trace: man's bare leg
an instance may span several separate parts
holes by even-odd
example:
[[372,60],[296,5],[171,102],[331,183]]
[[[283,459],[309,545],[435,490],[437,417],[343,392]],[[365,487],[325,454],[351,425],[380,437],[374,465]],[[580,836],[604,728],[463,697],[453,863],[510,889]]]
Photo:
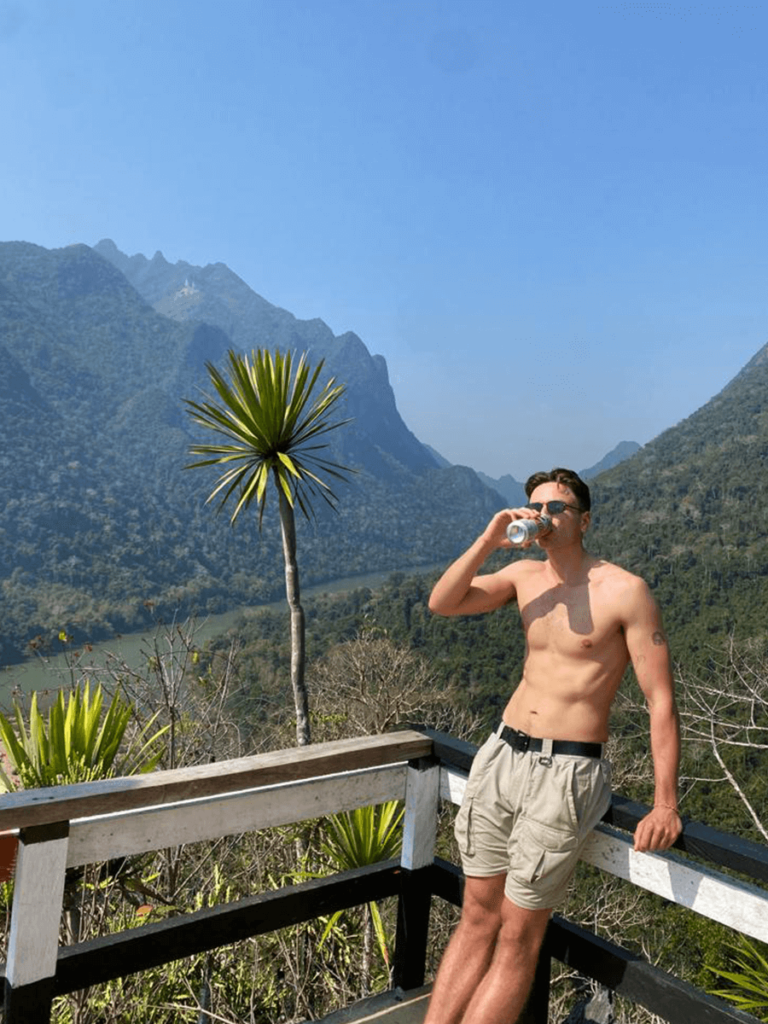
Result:
[[505,874],[488,878],[466,878],[461,920],[446,950],[437,975],[424,1024],[513,1024],[524,1007],[536,968],[539,952],[551,910],[532,911],[517,907],[504,896]]
[[462,1024],[514,1024],[524,1007],[531,987],[551,910],[530,910],[519,907],[504,896],[501,908],[501,921],[490,966],[482,978],[461,1020]]
[[424,1024],[460,1024],[465,1011],[490,965],[496,941],[502,922],[501,910],[504,899],[505,873],[488,878],[466,878],[463,898],[461,918],[442,959],[434,984]]

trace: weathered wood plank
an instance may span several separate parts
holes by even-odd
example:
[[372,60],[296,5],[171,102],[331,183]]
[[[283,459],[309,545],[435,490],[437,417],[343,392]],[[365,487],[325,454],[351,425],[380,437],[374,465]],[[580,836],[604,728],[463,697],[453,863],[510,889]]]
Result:
[[75,820],[71,826],[67,866],[71,867],[188,843],[278,826],[404,797],[406,781],[406,763],[355,771],[304,781],[187,801],[169,806],[140,809],[94,818]]
[[439,794],[441,799],[459,806],[463,799],[468,777],[467,773],[451,768],[442,767],[440,774],[440,789]]
[[400,989],[396,988],[367,998],[322,1018],[321,1024],[368,1024],[372,1022],[384,1024],[422,1024],[431,991],[430,985],[412,991],[404,992]]
[[13,901],[6,973],[6,981],[11,988],[17,989],[55,976],[64,888],[68,838],[57,825],[53,828],[24,830],[20,836]]
[[[759,881],[768,882],[768,846],[719,831],[702,823],[684,819],[684,831],[674,846],[696,857],[746,874]],[[647,814],[651,808],[614,793],[610,809],[604,817],[605,822],[633,832],[639,820]]]
[[632,839],[601,823],[590,836],[582,855],[583,860],[669,900],[762,941],[768,941],[768,892],[757,887],[728,877],[710,868],[687,861],[673,853],[639,854],[632,849]]
[[11,793],[0,796],[0,830],[17,828],[175,802],[281,783],[419,758],[431,754],[432,741],[422,734],[410,730],[382,735],[335,741],[176,770],[156,772],[147,775]]

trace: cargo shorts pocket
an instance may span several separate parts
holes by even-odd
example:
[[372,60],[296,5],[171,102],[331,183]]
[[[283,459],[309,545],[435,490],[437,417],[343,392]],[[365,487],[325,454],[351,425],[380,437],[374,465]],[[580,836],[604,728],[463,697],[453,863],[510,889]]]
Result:
[[454,823],[454,834],[460,850],[464,854],[470,857],[473,853],[472,830],[472,806],[479,787],[485,776],[492,760],[494,752],[499,749],[497,737],[493,734],[480,748],[475,756],[460,807]]
[[472,797],[465,792],[465,795],[454,823],[454,834],[460,850],[465,855],[469,856],[473,854],[471,835]]
[[510,876],[523,886],[535,886],[537,892],[543,897],[550,893],[555,894],[568,880],[578,861],[579,840],[577,834],[548,826],[526,818],[521,818],[510,842]]

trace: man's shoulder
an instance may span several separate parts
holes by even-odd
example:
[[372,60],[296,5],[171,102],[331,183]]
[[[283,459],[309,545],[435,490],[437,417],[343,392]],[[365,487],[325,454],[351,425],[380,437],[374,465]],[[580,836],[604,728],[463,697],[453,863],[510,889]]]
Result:
[[622,595],[629,597],[639,597],[649,593],[648,585],[643,578],[625,569],[617,564],[598,559],[590,574],[591,579],[608,589],[617,596]]
[[546,571],[546,561],[541,559],[532,559],[522,559],[512,562],[506,567],[504,571],[509,574],[510,578],[516,581],[535,578]]
[[543,560],[535,559],[521,559],[510,563],[501,570],[497,575],[505,580],[510,589],[510,599],[515,596],[519,600],[522,594],[529,596],[544,585],[538,580],[544,571],[546,564]]

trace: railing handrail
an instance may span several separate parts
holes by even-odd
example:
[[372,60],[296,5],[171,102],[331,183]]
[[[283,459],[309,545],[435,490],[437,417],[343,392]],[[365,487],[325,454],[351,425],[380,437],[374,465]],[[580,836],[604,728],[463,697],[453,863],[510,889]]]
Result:
[[417,759],[432,754],[432,739],[411,729],[385,734],[320,743],[305,747],[263,753],[237,759],[178,769],[156,771],[148,774],[8,793],[0,796],[0,831],[44,825],[86,817],[160,805],[300,780],[340,772]]

